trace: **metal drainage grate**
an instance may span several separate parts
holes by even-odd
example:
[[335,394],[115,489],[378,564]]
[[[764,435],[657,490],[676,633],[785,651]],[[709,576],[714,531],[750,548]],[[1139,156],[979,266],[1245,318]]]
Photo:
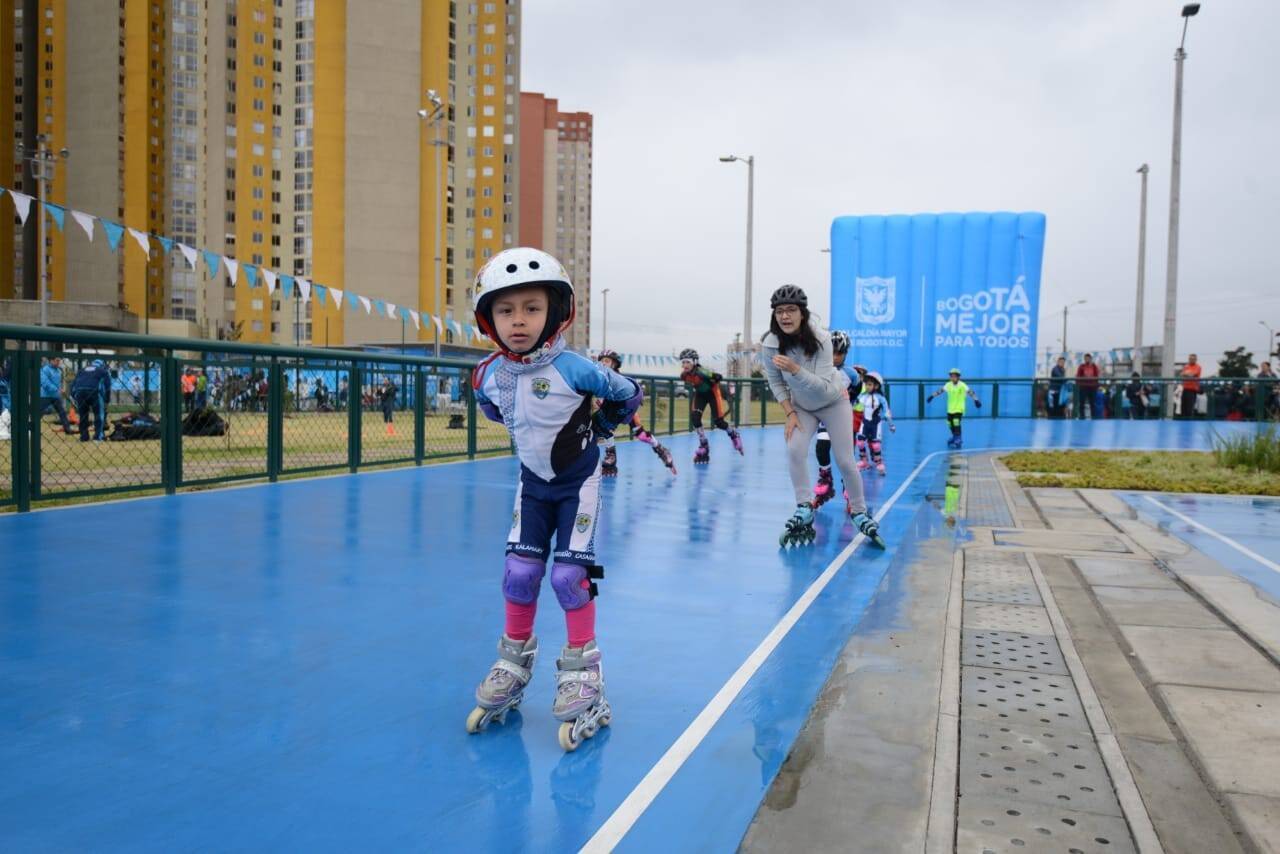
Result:
[[956,851],[978,854],[1004,854],[1008,852],[1060,852],[1064,854],[1093,854],[1097,852],[1113,852],[1117,854],[1129,854],[1136,851],[1123,819],[1114,817],[1021,803],[1014,804],[1002,799],[981,797],[973,798],[962,796],[958,813]]
[[1046,611],[1043,607],[1038,607],[992,603],[971,602],[965,601],[962,622],[962,628],[973,630],[1022,632],[1030,634],[1053,635],[1053,630]]
[[1017,554],[1020,560],[1018,564],[1008,565],[975,560],[966,556],[965,564],[964,581],[966,586],[972,584],[1034,584],[1029,567],[1021,559],[1021,555]]
[[1092,732],[1070,678],[1065,676],[998,670],[979,667],[962,667],[961,718],[991,722],[1001,725],[1029,727],[1042,734],[1051,728],[1086,733]]
[[1042,606],[1042,600],[1034,583],[981,582],[966,580],[964,586],[964,596],[966,600],[1009,604]]
[[1027,633],[981,630],[963,630],[962,635],[962,664],[1064,675],[1068,672],[1055,637],[1051,635],[1036,635]]

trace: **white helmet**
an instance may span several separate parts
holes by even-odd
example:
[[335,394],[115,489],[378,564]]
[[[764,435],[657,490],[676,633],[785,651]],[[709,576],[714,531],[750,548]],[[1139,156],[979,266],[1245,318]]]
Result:
[[508,289],[540,285],[548,287],[552,297],[547,323],[533,350],[537,350],[572,322],[575,312],[575,306],[573,286],[562,264],[552,255],[532,247],[517,247],[504,250],[491,258],[477,273],[473,293],[474,312],[478,325],[488,336],[505,349],[492,324],[492,301],[499,292]]

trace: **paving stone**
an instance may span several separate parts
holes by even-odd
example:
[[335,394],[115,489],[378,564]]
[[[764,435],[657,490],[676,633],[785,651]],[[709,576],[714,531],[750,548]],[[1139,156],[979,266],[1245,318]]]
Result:
[[1043,607],[972,602],[965,602],[962,626],[967,629],[986,629],[991,630],[1024,632],[1032,634],[1053,634],[1052,628],[1047,615]]
[[1154,562],[1128,559],[1090,558],[1078,558],[1071,559],[1081,573],[1091,585],[1108,585],[1177,590],[1178,586],[1176,582],[1158,568]]
[[1232,809],[1245,832],[1261,851],[1270,854],[1280,854],[1280,799],[1248,794],[1227,794],[1225,798]]
[[1220,690],[1176,685],[1161,685],[1159,690],[1175,720],[1214,786],[1220,791],[1280,797],[1280,694],[1245,691]]
[[1036,531],[999,528],[992,531],[993,543],[997,546],[1021,548],[1027,550],[1075,553],[1082,552],[1102,552],[1120,554],[1131,554],[1132,550],[1122,537],[1114,533],[1107,534],[1064,531]]
[[964,585],[964,598],[969,601],[1038,606],[1044,604],[1035,585],[1029,577],[1026,583],[1019,583],[966,581]]
[[1117,624],[1184,627],[1209,629],[1226,627],[1221,620],[1187,593],[1177,589],[1157,589],[1110,586],[1094,586],[1092,591],[1102,606]]
[[1248,691],[1280,691],[1280,674],[1273,664],[1231,630],[1194,629],[1147,626],[1120,626],[1121,632],[1138,657],[1139,661],[1156,683],[1187,685]]

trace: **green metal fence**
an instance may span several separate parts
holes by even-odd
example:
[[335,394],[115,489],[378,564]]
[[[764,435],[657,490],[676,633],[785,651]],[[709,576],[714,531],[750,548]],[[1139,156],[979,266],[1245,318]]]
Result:
[[[0,509],[28,510],[34,503],[161,490],[167,493],[245,480],[274,480],[320,472],[357,471],[372,466],[409,465],[511,451],[506,429],[478,416],[470,381],[471,363],[377,352],[281,347],[33,327],[0,325],[0,406],[11,411],[11,439],[0,443]],[[1201,380],[1201,392],[1186,399],[1182,380],[1143,380],[1142,395],[1104,377],[1096,388],[1017,378],[968,382],[986,405],[969,417],[1160,417],[1167,412],[1162,393],[1171,392],[1178,407],[1188,402],[1193,417],[1262,420],[1280,415],[1280,388],[1274,381]],[[79,424],[66,434],[53,399],[41,397],[41,370],[55,359],[62,360],[57,402],[78,417],[68,392],[73,376],[98,357],[106,361],[113,377],[101,442],[94,441],[96,426],[82,442]],[[631,375],[645,386],[646,402],[641,421],[656,435],[688,431],[691,408],[683,382],[675,378]],[[783,412],[762,379],[729,378],[722,387],[732,422],[742,426],[781,424]],[[944,417],[945,401],[926,398],[943,383],[935,379],[906,379],[887,382],[887,393],[896,418]]]

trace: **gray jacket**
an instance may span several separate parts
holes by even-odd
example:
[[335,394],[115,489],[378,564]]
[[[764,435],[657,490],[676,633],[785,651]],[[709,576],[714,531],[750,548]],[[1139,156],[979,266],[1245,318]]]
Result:
[[794,406],[811,412],[822,409],[847,396],[848,378],[833,364],[830,334],[820,327],[813,327],[820,346],[812,357],[807,357],[799,347],[783,353],[799,363],[802,369],[794,374],[782,371],[774,365],[772,359],[779,351],[779,341],[771,331],[762,340],[762,367],[773,395],[779,402],[791,400]]

